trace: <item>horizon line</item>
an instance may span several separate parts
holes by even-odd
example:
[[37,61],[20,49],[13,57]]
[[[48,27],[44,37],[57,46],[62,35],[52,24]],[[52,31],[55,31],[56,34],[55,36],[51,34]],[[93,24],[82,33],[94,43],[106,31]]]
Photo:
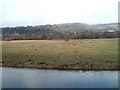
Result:
[[60,25],[65,24],[81,24],[94,25],[99,25],[112,24],[119,24],[120,22],[114,22],[108,23],[104,23],[92,24],[85,23],[77,22],[73,22],[69,23],[62,23],[50,24],[41,24],[37,25],[39,24],[33,25],[22,25],[10,26],[0,26],[0,28],[11,27],[22,27],[33,26],[33,27],[37,26],[41,26],[44,25],[42,26],[49,25],[58,25],[62,24]]

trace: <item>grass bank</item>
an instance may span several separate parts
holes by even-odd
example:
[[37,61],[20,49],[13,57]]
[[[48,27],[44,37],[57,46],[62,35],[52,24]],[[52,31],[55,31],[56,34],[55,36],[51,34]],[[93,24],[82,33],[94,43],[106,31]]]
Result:
[[30,40],[12,41],[2,41],[2,60],[3,66],[25,67],[46,68],[67,69],[118,69],[118,39],[82,39],[78,40],[71,40],[67,41],[63,40]]

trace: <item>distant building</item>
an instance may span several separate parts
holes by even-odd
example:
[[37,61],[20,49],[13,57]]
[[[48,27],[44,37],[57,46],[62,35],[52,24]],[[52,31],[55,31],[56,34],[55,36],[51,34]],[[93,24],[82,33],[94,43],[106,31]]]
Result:
[[100,29],[102,27],[97,27]]
[[19,35],[21,35],[19,33],[15,33],[11,35],[16,35],[14,36]]
[[108,32],[114,32],[114,30],[108,30]]

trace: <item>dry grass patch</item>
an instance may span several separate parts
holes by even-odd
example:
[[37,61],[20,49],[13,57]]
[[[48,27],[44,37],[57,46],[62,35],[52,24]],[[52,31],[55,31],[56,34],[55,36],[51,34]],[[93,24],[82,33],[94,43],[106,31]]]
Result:
[[71,40],[67,41],[63,40],[28,40],[10,41],[2,41],[3,47],[2,45],[3,53],[3,61],[8,62],[8,61],[13,62],[23,62],[27,60],[33,60],[49,62],[63,62],[67,63],[76,62],[74,63],[81,61],[117,61],[118,59],[118,40],[116,39],[83,39],[81,40]]

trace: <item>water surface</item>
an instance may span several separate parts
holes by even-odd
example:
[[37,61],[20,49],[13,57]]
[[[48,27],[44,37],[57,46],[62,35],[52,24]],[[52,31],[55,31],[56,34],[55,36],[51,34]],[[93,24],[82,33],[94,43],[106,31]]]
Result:
[[2,88],[118,88],[118,71],[83,71],[65,70],[51,70],[37,69],[19,68],[15,68],[5,67],[3,68],[2,69]]

